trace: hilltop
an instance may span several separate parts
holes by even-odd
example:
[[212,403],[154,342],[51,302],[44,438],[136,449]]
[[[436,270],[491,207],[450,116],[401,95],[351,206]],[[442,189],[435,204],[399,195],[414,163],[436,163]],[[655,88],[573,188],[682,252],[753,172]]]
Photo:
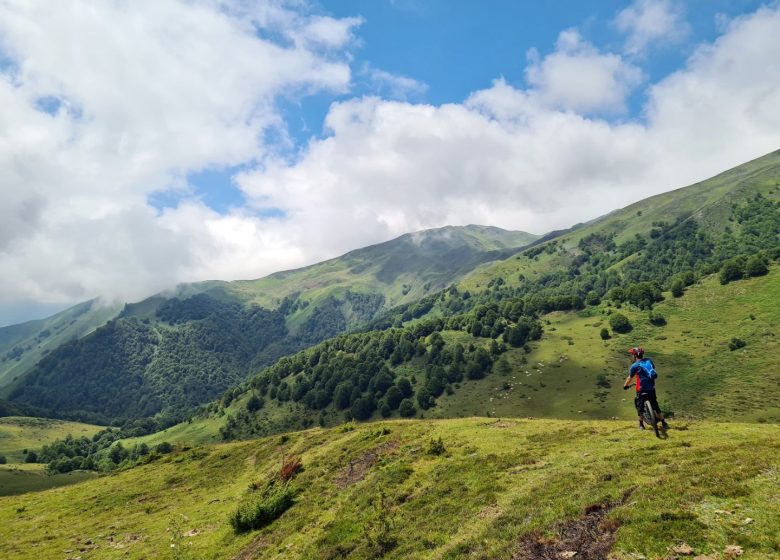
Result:
[[[6,557],[37,559],[70,556],[94,557],[255,558],[406,558],[435,559],[476,558],[555,558],[567,551],[603,558],[611,550],[614,558],[668,558],[675,546],[686,544],[697,553],[720,558],[726,546],[741,546],[745,559],[770,559],[780,552],[776,523],[778,516],[778,426],[693,422],[677,425],[664,442],[637,430],[632,423],[613,421],[570,422],[566,421],[473,418],[456,420],[381,422],[326,430],[316,429],[256,440],[187,449],[157,459],[148,464],[102,478],[44,492],[0,499],[0,549]],[[235,534],[228,521],[237,506],[279,476],[281,466],[297,456],[303,467],[288,485],[294,501],[278,518],[260,529]]]
[[3,392],[12,402],[49,410],[52,414],[102,422],[144,417],[165,411],[170,418],[180,418],[197,405],[210,400],[275,359],[365,323],[384,310],[437,291],[461,279],[479,264],[509,256],[535,239],[535,235],[483,226],[464,226],[422,231],[348,253],[341,257],[298,270],[282,272],[254,281],[206,282],[181,286],[174,296],[158,295],[120,309],[89,301],[45,320],[0,329],[0,383],[10,383]]

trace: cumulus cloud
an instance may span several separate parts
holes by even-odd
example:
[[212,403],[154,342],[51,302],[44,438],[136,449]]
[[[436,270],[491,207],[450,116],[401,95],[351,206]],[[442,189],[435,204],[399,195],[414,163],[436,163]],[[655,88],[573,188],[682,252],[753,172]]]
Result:
[[362,73],[368,80],[372,90],[378,95],[391,98],[404,100],[421,96],[427,91],[428,85],[422,82],[406,76],[395,74],[379,68],[374,67],[369,64],[365,64],[362,69]]
[[[262,135],[270,129],[285,130],[274,103],[278,95],[293,96],[315,91],[347,92],[351,77],[345,48],[360,20],[310,16],[281,2],[254,3],[163,0],[58,3],[8,0],[0,3],[0,51],[8,62],[0,71],[0,166],[2,170],[0,220],[0,300],[72,301],[100,295],[132,299],[203,273],[204,268],[219,276],[218,269],[203,264],[222,261],[223,252],[241,258],[248,247],[235,251],[236,241],[226,242],[226,230],[234,227],[237,239],[245,230],[231,225],[238,219],[258,228],[258,218],[221,218],[205,207],[186,207],[160,215],[146,204],[151,192],[180,187],[189,171],[254,162],[266,155]],[[262,235],[243,242],[275,264],[286,264],[269,252]]]
[[[552,53],[531,55],[525,89],[500,79],[460,103],[433,105],[372,96],[345,99],[330,106],[323,137],[314,137],[291,158],[263,141],[268,130],[285,131],[275,100],[320,91],[344,94],[351,85],[350,52],[360,20],[324,18],[287,3],[177,1],[53,3],[0,1],[0,50],[9,63],[0,70],[0,196],[0,301],[74,302],[98,295],[133,300],[183,281],[256,277],[281,269],[306,264],[413,230],[452,224],[480,223],[541,233],[588,219],[647,196],[690,183],[780,147],[780,10],[766,8],[732,21],[715,42],[700,46],[680,70],[647,88],[643,119],[613,118],[632,88],[638,87],[638,69],[617,54],[602,52],[572,29],[562,33]],[[181,186],[190,171],[235,165],[245,170],[234,178],[248,202],[223,215],[192,199],[160,212],[148,204],[150,194]],[[271,207],[282,211],[263,218],[259,211]]]
[[690,27],[685,20],[682,4],[671,0],[635,0],[633,4],[619,12],[615,18],[614,23],[618,30],[627,35],[625,48],[628,53],[634,55],[640,55],[644,54],[649,45],[663,39],[666,44],[673,44],[685,38],[690,33]]
[[625,97],[642,81],[642,73],[640,69],[624,60],[619,55],[599,52],[593,45],[583,40],[577,29],[568,29],[559,35],[555,51],[541,59],[536,50],[530,51],[528,56],[530,64],[526,69],[526,77],[542,101],[551,106],[580,113],[621,113],[625,111]]
[[[329,254],[416,229],[454,224],[481,223],[542,233],[586,220],[648,196],[689,184],[780,147],[780,71],[780,45],[772,37],[780,31],[780,10],[764,9],[735,21],[717,42],[700,46],[682,69],[648,88],[644,119],[612,121],[556,107],[534,86],[524,90],[499,79],[490,88],[473,93],[464,103],[437,106],[365,97],[334,104],[327,117],[327,136],[313,140],[297,160],[267,159],[262,168],[244,174],[238,181],[250,201],[285,208],[290,216],[281,227],[286,237],[315,254]],[[583,40],[570,32],[560,38],[555,52],[580,52]]]

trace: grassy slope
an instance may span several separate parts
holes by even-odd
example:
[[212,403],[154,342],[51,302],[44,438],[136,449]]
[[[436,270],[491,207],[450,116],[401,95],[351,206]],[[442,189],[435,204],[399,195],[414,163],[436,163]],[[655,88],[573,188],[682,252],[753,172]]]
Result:
[[[780,422],[780,404],[777,400],[777,388],[780,384],[780,346],[777,335],[780,330],[780,270],[775,266],[769,275],[721,286],[714,277],[707,278],[699,285],[689,288],[683,297],[674,300],[670,295],[654,309],[666,317],[668,325],[661,327],[650,325],[646,312],[624,308],[619,311],[629,317],[635,329],[627,335],[615,335],[605,343],[598,336],[602,327],[609,327],[606,307],[579,313],[554,313],[544,316],[546,333],[522,365],[524,352],[516,348],[506,354],[513,371],[505,375],[495,372],[483,380],[468,382],[452,396],[441,396],[438,407],[429,412],[434,417],[478,415],[520,415],[566,418],[628,418],[633,414],[629,396],[620,389],[628,366],[626,350],[635,345],[642,345],[655,362],[660,376],[658,383],[659,399],[679,414],[713,419],[746,421],[767,420]],[[739,337],[748,344],[745,348],[732,352],[727,347],[732,337]],[[605,391],[596,385],[598,374],[605,374],[613,386]],[[511,385],[510,391],[502,389],[505,382]]]
[[[651,559],[664,557],[670,547],[684,540],[700,554],[720,551],[731,543],[745,548],[744,559],[769,559],[780,553],[778,534],[780,428],[773,425],[690,423],[660,441],[622,421],[493,420],[474,418],[438,421],[398,421],[358,425],[354,430],[336,429],[292,433],[286,442],[277,437],[191,449],[128,471],[63,488],[0,499],[0,552],[6,557],[40,559],[77,555],[83,558],[342,558],[376,558],[365,537],[378,527],[377,498],[382,491],[387,497],[383,511],[391,523],[390,536],[398,542],[386,558],[510,558],[524,535],[537,531],[554,535],[556,524],[579,517],[587,505],[616,499],[630,491],[628,499],[607,515],[620,525],[614,549],[619,558],[637,552]],[[300,491],[292,508],[269,527],[236,537],[225,521],[249,483],[274,475],[284,455],[301,455],[305,469],[292,484]],[[441,436],[447,451],[442,457],[427,454],[428,441]],[[353,461],[353,473],[365,470],[365,477],[339,489]],[[376,464],[366,462],[373,452],[380,456]],[[181,539],[178,550],[169,546]]]
[[102,427],[74,422],[24,417],[0,417],[0,455],[5,455],[9,463],[5,465],[0,465],[0,496],[36,491],[64,485],[72,484],[94,477],[92,473],[80,472],[51,476],[44,474],[45,465],[37,464],[24,464],[23,449],[38,450],[44,445],[70,434],[75,437],[90,436],[99,431]]
[[407,234],[393,240],[353,251],[340,257],[300,269],[276,273],[257,280],[237,281],[220,285],[216,289],[248,302],[268,308],[276,308],[285,296],[300,293],[313,304],[293,314],[287,322],[293,329],[310,315],[319,303],[331,296],[342,297],[347,290],[368,293],[382,293],[385,297],[385,309],[414,301],[458,281],[483,261],[500,258],[496,252],[515,249],[531,243],[538,236],[518,231],[508,231],[493,227],[471,225],[463,227],[448,227]]
[[582,238],[590,234],[603,232],[615,233],[615,242],[619,244],[633,238],[637,233],[645,235],[652,229],[653,222],[662,221],[672,223],[680,216],[692,216],[704,230],[720,232],[728,225],[733,228],[737,225],[728,220],[732,203],[743,201],[759,192],[773,201],[780,197],[780,151],[776,151],[696,184],[648,198],[606,215],[557,238],[561,251],[550,254],[543,253],[533,260],[513,256],[502,261],[484,264],[461,281],[459,287],[465,290],[477,291],[484,288],[491,279],[501,277],[510,285],[518,285],[518,274],[533,278],[545,272],[567,267],[571,260],[570,252],[577,253],[577,245]]
[[[780,268],[773,267],[767,276],[739,281],[722,287],[713,276],[687,289],[683,297],[676,299],[665,293],[666,300],[656,305],[655,311],[665,316],[668,325],[661,327],[650,325],[646,312],[624,307],[619,311],[629,317],[635,330],[603,342],[599,334],[602,327],[609,327],[607,313],[618,310],[603,305],[580,312],[555,312],[542,317],[546,329],[541,341],[532,343],[532,353],[512,348],[504,355],[512,370],[503,374],[498,366],[483,380],[462,382],[453,395],[440,395],[437,406],[421,413],[428,418],[453,418],[474,416],[543,417],[565,419],[633,419],[633,395],[621,389],[629,363],[626,350],[639,343],[655,361],[660,377],[657,384],[660,404],[681,418],[704,418],[723,421],[780,422],[780,409],[776,389],[780,384],[780,355],[776,333],[780,332],[780,299]],[[212,415],[171,427],[165,431],[129,441],[129,445],[143,441],[150,445],[165,441],[192,444],[220,442],[219,429],[226,418]],[[268,399],[262,413],[268,434],[300,429],[305,418],[318,421],[318,415],[291,401],[282,405]],[[475,339],[466,333],[444,331],[447,342],[489,344],[489,339]],[[423,367],[412,362],[398,367],[399,374],[424,379]],[[330,408],[323,417],[328,427],[343,423],[343,414]],[[733,353],[728,348],[728,342],[736,335],[748,344]],[[245,406],[246,395],[228,408],[228,415]],[[602,373],[612,383],[609,389],[598,387],[597,380]]]
[[115,305],[104,306],[94,302],[85,302],[48,318],[0,328],[0,359],[5,357],[7,353],[17,347],[25,351],[17,359],[13,358],[0,361],[0,387],[8,384],[33,366],[49,351],[74,338],[79,338],[95,330],[119,313],[121,306]]
[[69,434],[75,437],[85,436],[90,437],[104,427],[74,422],[40,418],[18,417],[5,417],[0,419],[0,455],[5,455],[10,463],[21,463],[24,459],[22,452],[23,449],[38,450],[44,445],[63,438]]

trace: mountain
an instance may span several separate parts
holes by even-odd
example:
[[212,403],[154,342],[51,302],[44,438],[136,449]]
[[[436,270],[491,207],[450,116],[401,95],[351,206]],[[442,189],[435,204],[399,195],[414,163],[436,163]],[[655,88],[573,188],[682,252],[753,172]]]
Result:
[[[62,488],[0,498],[0,552],[4,558],[171,558],[404,559],[511,558],[515,560],[566,558],[619,558],[726,557],[726,547],[739,547],[745,558],[776,558],[780,545],[777,529],[777,497],[780,443],[777,425],[700,422],[679,423],[664,442],[624,421],[575,421],[471,418],[439,421],[391,421],[307,431],[243,442],[183,448],[169,455],[154,455],[146,464]],[[234,531],[230,522],[240,508],[245,519],[257,519],[260,529]],[[684,545],[691,548],[690,556],[672,551]],[[282,465],[289,481],[281,481]]]
[[96,329],[121,312],[121,306],[117,305],[109,306],[100,304],[96,299],[77,305],[43,320],[36,320],[0,328],[0,387],[8,384],[30,369],[44,356],[62,344],[76,338],[80,338]]
[[401,415],[446,416],[524,414],[571,418],[608,418],[632,413],[620,388],[627,368],[626,348],[643,345],[664,373],[662,403],[666,410],[687,416],[777,422],[780,410],[764,388],[779,384],[780,361],[775,333],[780,323],[780,271],[775,264],[780,258],[780,153],[776,152],[704,182],[649,199],[557,235],[504,260],[482,265],[455,286],[381,314],[370,324],[374,331],[340,336],[278,361],[207,408],[223,421],[222,436],[230,439],[343,422],[345,418],[365,419]]
[[[465,226],[417,232],[302,269],[278,273],[256,281],[206,282],[181,286],[173,296],[158,295],[117,310],[88,302],[46,320],[6,328],[1,342],[11,349],[5,375],[17,378],[3,392],[13,402],[49,409],[53,413],[102,423],[149,416],[165,410],[174,418],[213,398],[278,357],[359,326],[390,307],[415,300],[458,281],[480,264],[509,256],[536,238],[530,234],[480,226]],[[78,336],[90,329],[95,330],[87,336]],[[46,348],[41,340],[53,340]]]

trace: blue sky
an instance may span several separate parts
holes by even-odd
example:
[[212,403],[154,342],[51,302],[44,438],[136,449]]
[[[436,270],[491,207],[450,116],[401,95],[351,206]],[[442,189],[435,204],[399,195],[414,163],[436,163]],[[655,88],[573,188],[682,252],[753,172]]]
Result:
[[[559,33],[567,28],[577,28],[587,40],[602,50],[620,52],[625,36],[615,27],[615,16],[631,4],[624,0],[523,2],[512,0],[492,0],[488,2],[472,0],[327,0],[313,4],[312,11],[337,18],[360,17],[363,21],[357,30],[357,43],[353,49],[353,76],[350,90],[340,95],[323,93],[286,100],[283,95],[278,102],[293,144],[283,149],[290,158],[312,138],[323,134],[323,120],[333,102],[365,95],[377,95],[390,98],[398,97],[370,77],[371,70],[380,70],[415,80],[425,87],[403,97],[407,100],[436,105],[462,102],[473,92],[487,87],[500,76],[516,87],[528,87],[525,74],[527,52],[536,48],[542,55],[552,51]],[[683,17],[689,27],[685,38],[666,46],[661,45],[632,60],[644,73],[645,84],[655,82],[679,68],[697,45],[712,41],[720,31],[718,21],[728,20],[755,9],[765,3],[753,0],[697,0],[680,4]],[[187,180],[196,195],[208,206],[221,213],[244,206],[245,198],[233,179],[239,167],[200,170],[187,176]],[[629,112],[613,118],[641,120],[647,91],[639,87],[627,99]],[[174,191],[150,196],[150,203],[159,209],[177,206],[181,197]],[[282,210],[271,208],[260,211],[261,216],[279,217],[285,215]]]
[[476,223],[541,234],[593,218],[651,195],[688,185],[780,147],[780,3],[742,0],[649,0],[544,2],[440,0],[158,0],[142,3],[33,0],[0,4],[0,192],[0,325],[31,318],[96,297],[106,301],[135,301],[185,281],[252,278],[317,262],[418,229]]

